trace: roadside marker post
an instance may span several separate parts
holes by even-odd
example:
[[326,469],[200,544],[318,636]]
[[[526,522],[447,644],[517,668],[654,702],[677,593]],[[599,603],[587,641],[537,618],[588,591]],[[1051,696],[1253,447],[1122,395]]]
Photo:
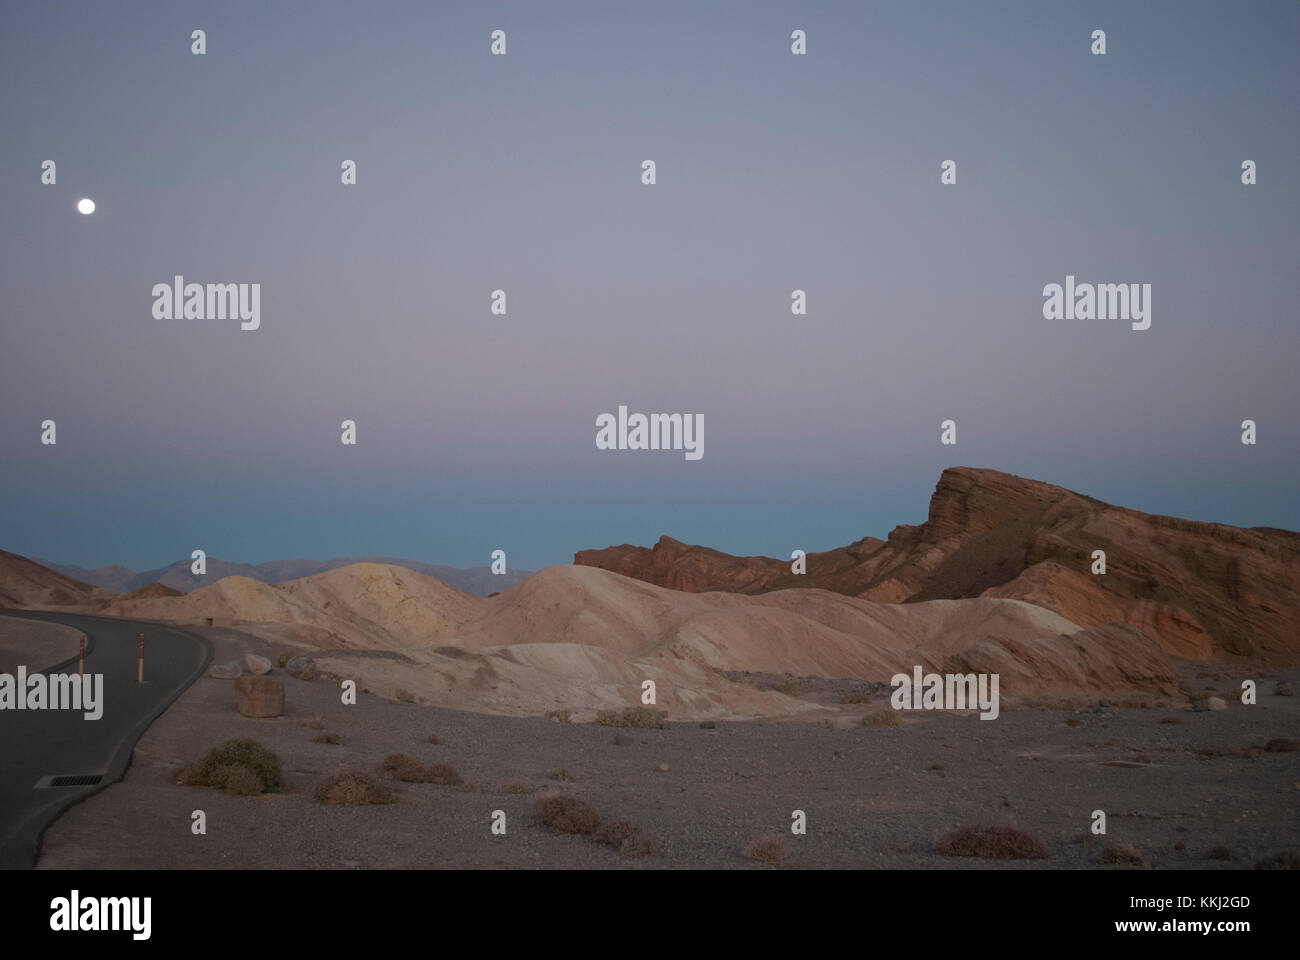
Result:
[[143,682],[143,669],[144,647],[144,634],[140,632],[139,637],[138,672],[137,682]]

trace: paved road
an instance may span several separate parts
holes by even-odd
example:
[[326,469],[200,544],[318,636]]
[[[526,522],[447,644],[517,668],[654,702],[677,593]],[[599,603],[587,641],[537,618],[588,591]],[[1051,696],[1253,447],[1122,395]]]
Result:
[[[157,624],[103,617],[2,609],[0,615],[58,622],[84,633],[90,642],[84,668],[88,674],[103,674],[102,717],[88,721],[80,710],[0,710],[0,868],[28,868],[35,864],[42,833],[66,808],[121,779],[129,763],[134,746],[152,722],[201,675],[212,657],[208,643],[197,636]],[[38,788],[34,785],[45,775],[99,774],[104,777],[98,785],[72,788]],[[145,633],[145,683],[137,683],[138,634]],[[76,658],[43,672],[76,674]]]

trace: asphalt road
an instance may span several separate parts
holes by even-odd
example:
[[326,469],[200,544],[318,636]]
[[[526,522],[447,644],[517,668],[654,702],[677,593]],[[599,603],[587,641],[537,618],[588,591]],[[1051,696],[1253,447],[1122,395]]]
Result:
[[[42,833],[64,810],[122,778],[136,743],[153,721],[202,674],[211,658],[211,648],[203,639],[178,629],[152,623],[91,616],[19,610],[0,610],[0,615],[58,622],[84,633],[89,640],[85,666],[86,674],[103,674],[102,717],[88,721],[80,710],[0,710],[0,869],[29,868],[35,865]],[[82,787],[36,787],[43,776],[102,775],[99,784]],[[77,673],[76,657],[47,670],[37,663],[28,667],[47,673]],[[145,634],[144,683],[137,682],[138,634]]]

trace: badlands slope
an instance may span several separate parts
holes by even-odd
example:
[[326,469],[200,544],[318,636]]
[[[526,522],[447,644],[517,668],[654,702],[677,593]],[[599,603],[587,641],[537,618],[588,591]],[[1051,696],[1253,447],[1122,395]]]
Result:
[[[728,678],[730,672],[883,683],[917,665],[941,670],[966,658],[984,672],[1003,672],[1002,696],[1031,697],[1046,693],[1121,695],[1141,690],[1156,695],[1176,695],[1178,677],[1168,657],[1139,633],[1093,635],[1058,614],[1019,600],[993,597],[886,605],[819,589],[785,590],[751,596],[723,592],[683,593],[589,566],[558,566],[544,569],[496,598],[476,599],[407,569],[362,563],[280,585],[231,576],[186,595],[117,600],[100,611],[118,616],[234,627],[267,640],[311,648],[321,668],[393,697],[400,688],[427,703],[488,712],[528,714],[567,708],[580,718],[638,703],[643,680],[655,680],[658,706],[677,719],[823,715],[824,706]],[[360,651],[383,651],[400,655],[364,656]]]

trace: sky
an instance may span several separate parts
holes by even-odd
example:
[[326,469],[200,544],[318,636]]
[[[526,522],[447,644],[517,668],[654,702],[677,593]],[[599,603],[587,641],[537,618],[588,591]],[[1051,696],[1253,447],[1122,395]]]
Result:
[[[1296,278],[1300,183],[1287,165],[1300,155],[1300,5],[1293,3],[531,3],[7,3],[0,37],[0,549],[65,563],[155,568],[200,550],[236,562],[378,554],[473,567],[503,548],[513,569],[571,562],[574,550],[670,536],[734,553],[789,557],[921,522],[945,466],[987,467],[1053,483],[1126,507],[1206,521],[1300,529]],[[1125,320],[1044,320],[1043,288],[1070,275],[1082,283],[1151,283],[1151,329],[1134,332]],[[633,412],[702,414],[706,452],[597,450],[596,417],[625,405]],[[181,274],[190,283],[260,283],[260,329],[221,319],[155,319],[152,288]],[[793,290],[807,291],[807,315],[791,315]],[[807,55],[791,54],[792,30],[806,30]],[[1242,420],[1257,422],[1258,443],[1240,443]],[[357,422],[357,444],[340,443],[342,420]],[[952,418],[958,443],[940,444],[940,422]],[[495,289],[507,292],[506,316],[489,311]],[[1094,29],[1106,30],[1106,55],[1090,53]],[[206,54],[191,53],[193,29],[206,31]],[[1258,183],[1241,184],[1245,159],[1256,161]],[[495,29],[506,31],[506,55],[490,53]],[[41,444],[43,420],[55,420],[57,443]],[[940,183],[943,161],[956,162],[957,183]],[[340,183],[343,161],[356,162],[356,184]],[[656,162],[656,184],[641,183],[643,160]],[[41,183],[43,161],[56,161],[56,183]]]

